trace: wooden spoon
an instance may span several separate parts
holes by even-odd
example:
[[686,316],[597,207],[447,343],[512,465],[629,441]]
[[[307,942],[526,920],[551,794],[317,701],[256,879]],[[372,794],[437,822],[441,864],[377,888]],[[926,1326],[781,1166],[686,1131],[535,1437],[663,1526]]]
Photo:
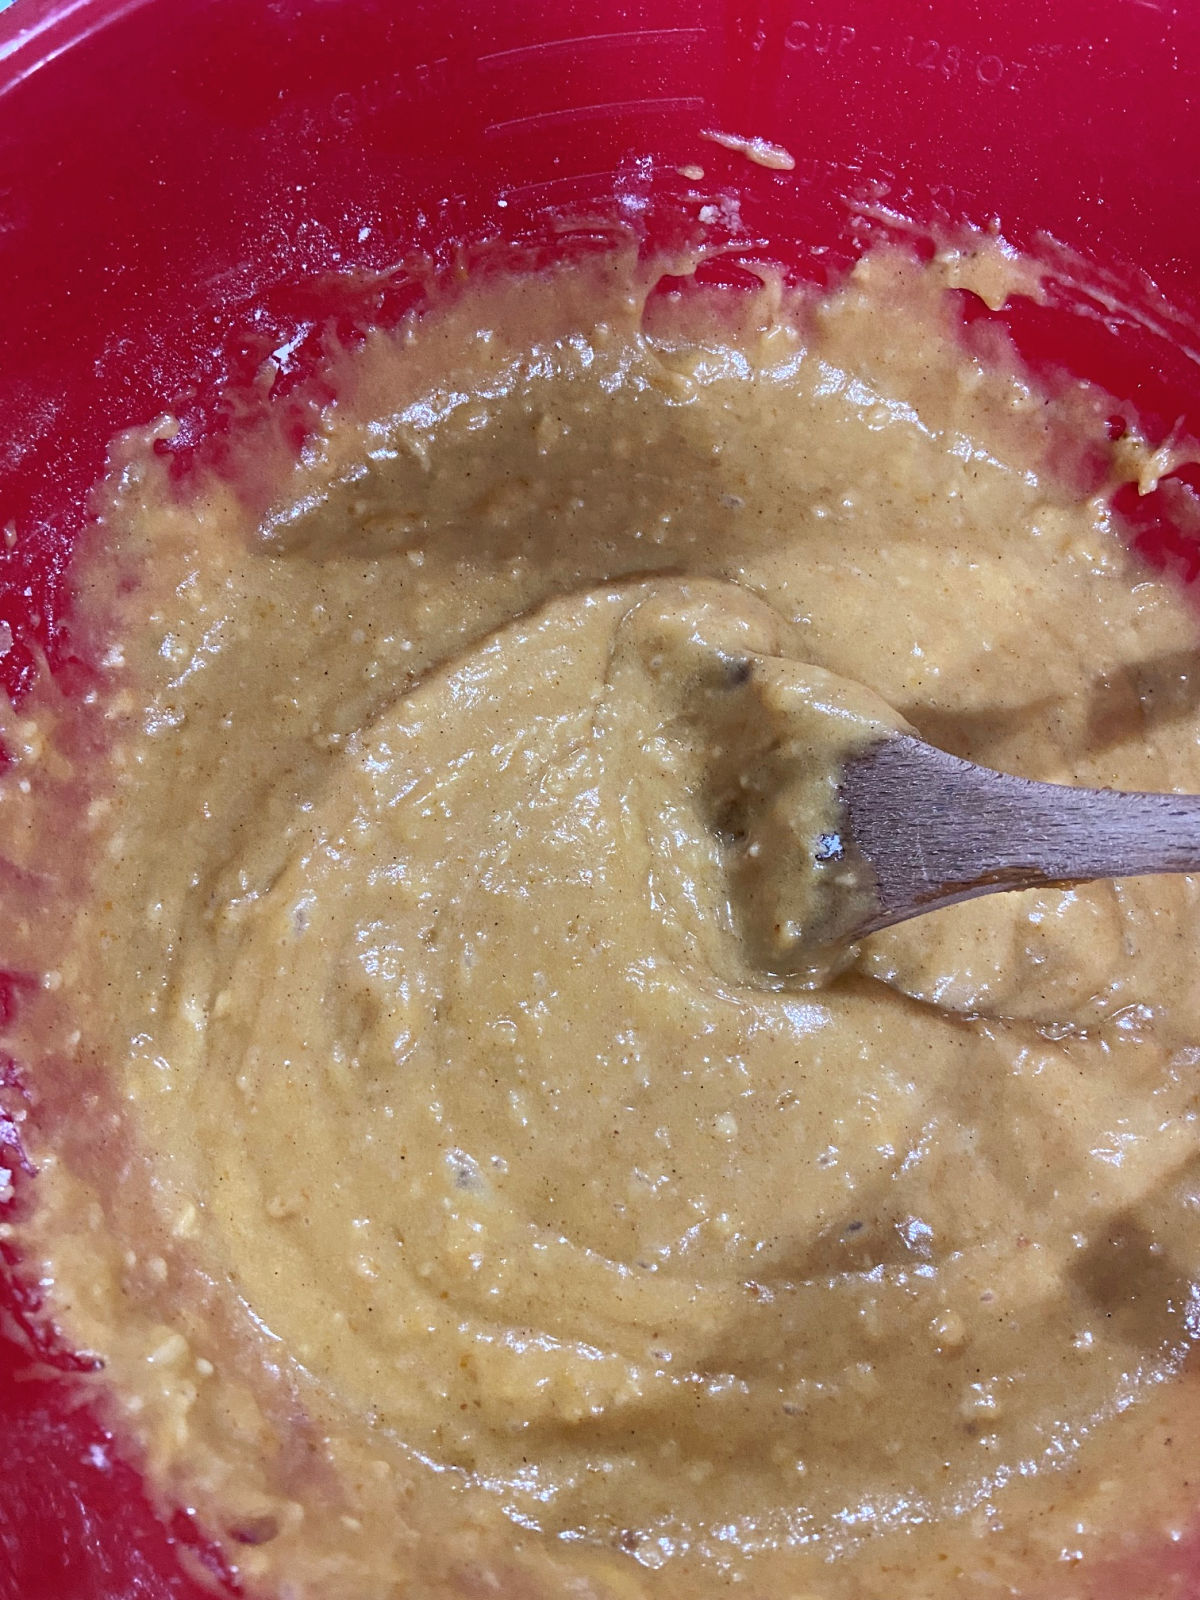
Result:
[[643,630],[630,647],[651,685],[647,700],[655,715],[693,754],[693,790],[721,850],[732,914],[750,967],[813,987],[850,961],[856,941],[890,926],[980,895],[1155,873],[1200,872],[1200,795],[1114,791],[1038,782],[972,764],[924,741],[872,689],[787,653],[791,641],[766,606],[702,592],[671,613],[635,608],[621,626]]
[[817,870],[829,872],[828,914],[793,969],[822,967],[834,952],[875,931],[952,904],[986,894],[1156,873],[1200,871],[1200,795],[1127,792],[1037,782],[971,764],[906,733],[879,740],[847,758],[838,790],[842,822],[838,832],[821,834],[813,846]]

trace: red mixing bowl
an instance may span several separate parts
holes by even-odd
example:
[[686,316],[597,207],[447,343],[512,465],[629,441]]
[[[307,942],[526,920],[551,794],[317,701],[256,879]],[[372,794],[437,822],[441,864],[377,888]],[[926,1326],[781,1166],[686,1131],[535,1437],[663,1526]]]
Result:
[[[441,255],[490,236],[555,242],[563,218],[624,222],[651,248],[703,223],[745,254],[779,260],[797,275],[829,279],[891,218],[998,227],[1016,244],[1060,253],[1065,279],[1044,308],[1024,302],[1003,315],[1031,362],[1068,367],[1134,402],[1154,439],[1178,421],[1200,430],[1200,7],[1183,0],[561,0],[12,0],[0,0],[0,530],[0,683],[19,696],[43,653],[68,685],[87,676],[72,650],[64,570],[112,435],[170,409],[183,423],[170,448],[181,465],[219,445],[227,398],[276,350],[289,352],[275,397],[284,405],[331,320],[342,329],[399,315],[414,292],[395,264],[415,248]],[[70,1379],[71,1359],[37,1330],[36,1295],[9,1258],[0,1269],[0,1600],[179,1600],[200,1595],[195,1563],[220,1564],[182,1512],[168,1530]],[[1091,1591],[1072,1578],[1069,1594],[1200,1595],[1200,1537],[1132,1546]],[[1196,497],[1186,472],[1163,492],[1121,500],[1148,558],[1197,576]],[[794,171],[764,169],[702,137],[709,129],[776,140],[795,155]],[[36,1181],[23,1167],[19,1123],[0,1117],[0,1164],[18,1170],[17,1205]],[[19,1066],[0,1060],[0,1098],[19,1111]],[[1029,1594],[1063,1595],[1066,1578],[1031,1573]],[[0,1006],[20,1003],[16,976],[0,986]]]

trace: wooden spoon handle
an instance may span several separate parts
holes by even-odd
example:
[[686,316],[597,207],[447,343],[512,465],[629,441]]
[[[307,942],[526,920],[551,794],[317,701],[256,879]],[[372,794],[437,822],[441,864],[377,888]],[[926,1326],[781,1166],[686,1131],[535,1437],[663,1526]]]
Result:
[[875,875],[880,913],[863,932],[882,928],[913,914],[990,892],[1153,873],[1200,871],[1200,796],[1091,789],[1042,783],[978,767],[905,734],[878,743],[847,764],[841,790],[849,834]]

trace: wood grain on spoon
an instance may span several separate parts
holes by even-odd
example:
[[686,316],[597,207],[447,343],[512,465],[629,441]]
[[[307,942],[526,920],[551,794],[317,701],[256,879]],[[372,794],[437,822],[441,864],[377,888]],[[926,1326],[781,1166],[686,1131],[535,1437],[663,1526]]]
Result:
[[853,860],[858,891],[852,924],[840,930],[837,937],[848,942],[923,913],[984,894],[1146,874],[1200,871],[1200,796],[1093,789],[1038,782],[976,766],[908,734],[894,734],[848,758],[840,787],[843,833],[822,845],[832,859]]

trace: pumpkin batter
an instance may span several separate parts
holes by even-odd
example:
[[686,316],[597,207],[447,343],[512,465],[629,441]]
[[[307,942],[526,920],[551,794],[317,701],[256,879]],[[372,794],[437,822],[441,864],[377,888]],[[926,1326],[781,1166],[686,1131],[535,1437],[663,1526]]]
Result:
[[847,1596],[1041,1590],[1059,1562],[1103,1563],[1118,1536],[1181,1527],[1200,1411],[1187,1354],[1200,1329],[1199,905],[1192,880],[1144,880],[976,901],[865,941],[850,969],[813,991],[772,975],[750,927],[730,849],[730,799],[765,748],[790,739],[797,828],[821,828],[840,756],[879,727],[903,725],[971,759],[1053,782],[1200,790],[1200,687],[1190,606],[1125,552],[1105,506],[1114,484],[1157,469],[1137,439],[1107,440],[1112,400],[1075,385],[1051,401],[998,345],[985,361],[964,348],[945,284],[971,283],[971,262],[874,254],[830,295],[648,287],[652,277],[620,253],[567,271],[482,278],[330,363],[337,397],[297,463],[264,423],[221,476],[175,489],[146,437],[125,442],[98,536],[78,567],[78,627],[100,664],[91,694],[59,703],[49,685],[9,720],[0,837],[27,874],[2,957],[45,975],[11,1030],[33,1086],[28,1138],[41,1167],[15,1234],[68,1341],[101,1357],[114,1413],[165,1501],[190,1506],[252,1590],[314,1600],[502,1595],[576,1600]]

